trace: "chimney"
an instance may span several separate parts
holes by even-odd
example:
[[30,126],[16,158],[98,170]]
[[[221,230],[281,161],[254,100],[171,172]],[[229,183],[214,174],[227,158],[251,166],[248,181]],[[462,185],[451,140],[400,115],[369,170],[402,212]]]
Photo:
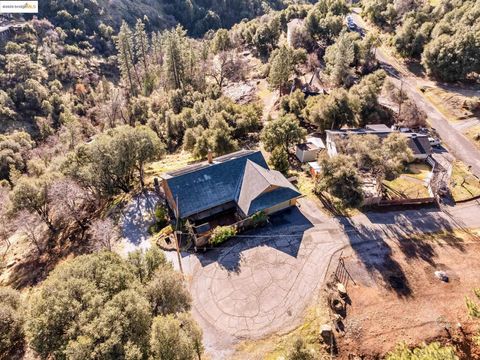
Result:
[[213,154],[211,150],[209,148],[208,153],[207,157],[208,161],[209,164],[213,164]]

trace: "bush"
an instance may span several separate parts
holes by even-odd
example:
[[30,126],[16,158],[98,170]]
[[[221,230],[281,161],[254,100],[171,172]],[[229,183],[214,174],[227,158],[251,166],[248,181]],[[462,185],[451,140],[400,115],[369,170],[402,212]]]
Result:
[[219,226],[214,229],[211,237],[209,242],[213,245],[218,245],[233,237],[237,234],[237,232],[235,228],[231,226]]
[[23,324],[23,319],[18,310],[20,306],[20,300],[19,293],[12,289],[6,288],[0,288],[0,360],[11,358],[12,353],[22,344],[24,339]]
[[266,213],[262,211],[260,211],[256,213],[251,217],[253,224],[253,225],[255,228],[266,224],[268,220],[268,217]]
[[149,225],[148,231],[150,235],[153,235],[159,232],[167,226],[169,221],[168,217],[168,213],[166,208],[162,206],[158,206],[155,210],[155,223],[150,226]]
[[455,354],[455,349],[451,346],[441,346],[438,342],[434,342],[428,345],[425,344],[419,347],[413,349],[409,349],[408,346],[404,343],[398,345],[393,352],[386,355],[386,360],[428,360],[432,359],[453,360],[458,360],[458,358]]

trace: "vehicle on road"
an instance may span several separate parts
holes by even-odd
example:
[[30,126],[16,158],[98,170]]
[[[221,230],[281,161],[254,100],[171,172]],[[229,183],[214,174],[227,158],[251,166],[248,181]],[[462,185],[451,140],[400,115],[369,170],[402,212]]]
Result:
[[432,137],[429,137],[428,139],[429,141],[431,146],[440,146],[441,144],[441,143],[440,139]]

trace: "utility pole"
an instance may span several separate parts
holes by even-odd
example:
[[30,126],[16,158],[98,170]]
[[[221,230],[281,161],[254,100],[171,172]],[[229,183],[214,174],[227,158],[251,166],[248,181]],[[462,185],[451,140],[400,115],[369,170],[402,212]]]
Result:
[[176,215],[175,213],[176,219],[175,234],[176,248],[177,256],[180,270],[182,274],[184,273],[181,259],[179,239],[179,233],[181,233],[178,229],[180,219],[179,218],[179,214],[178,195],[176,198]]

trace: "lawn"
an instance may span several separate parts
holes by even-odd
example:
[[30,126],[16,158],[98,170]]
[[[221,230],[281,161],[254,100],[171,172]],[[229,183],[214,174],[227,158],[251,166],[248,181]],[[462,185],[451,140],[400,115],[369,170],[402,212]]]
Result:
[[451,182],[451,189],[452,195],[455,201],[460,201],[467,200],[473,197],[480,196],[480,180],[473,175],[468,169],[466,165],[459,161],[456,161],[454,164],[452,173]]
[[397,197],[401,196],[412,199],[430,197],[426,183],[426,181],[432,169],[427,164],[419,163],[415,163],[409,165],[407,170],[397,178],[392,181],[385,180],[384,183],[387,187],[391,189],[390,194],[391,192],[392,197]]

